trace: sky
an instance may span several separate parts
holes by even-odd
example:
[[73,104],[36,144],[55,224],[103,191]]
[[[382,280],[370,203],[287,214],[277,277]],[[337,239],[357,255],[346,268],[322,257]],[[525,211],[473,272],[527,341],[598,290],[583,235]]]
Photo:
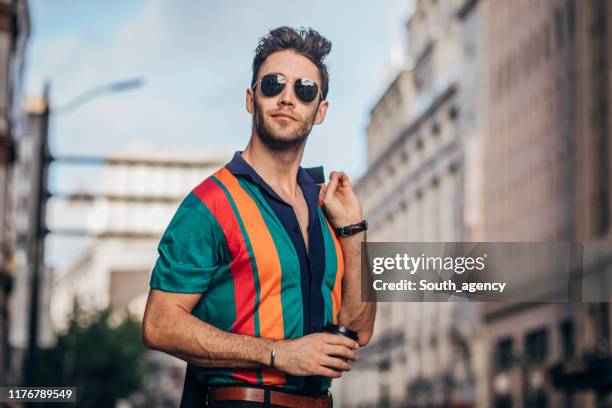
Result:
[[[250,136],[251,118],[245,108],[245,92],[251,77],[251,63],[258,40],[272,28],[283,25],[312,27],[333,42],[332,51],[326,60],[330,74],[329,109],[324,123],[314,127],[308,139],[302,163],[303,167],[323,165],[327,176],[333,170],[344,170],[353,181],[363,174],[367,164],[366,131],[370,111],[398,66],[397,55],[405,54],[407,40],[405,26],[414,0],[358,1],[313,0],[301,3],[272,0],[217,2],[189,0],[108,0],[102,1],[30,0],[32,31],[27,51],[25,97],[41,96],[44,80],[51,81],[51,107],[59,108],[93,87],[132,78],[142,78],[145,86],[132,91],[106,95],[92,100],[70,113],[52,115],[50,130],[50,147],[54,156],[74,154],[102,156],[109,152],[127,150],[164,150],[230,154],[245,147]],[[66,193],[78,187],[98,192],[100,168],[53,164],[50,173],[50,191]]]
[[[389,75],[390,51],[405,46],[405,24],[412,0],[364,1],[314,1],[290,3],[272,0],[258,1],[209,2],[185,0],[107,1],[31,0],[32,35],[30,39],[26,69],[26,96],[40,96],[45,78],[51,81],[51,103],[60,107],[91,87],[135,77],[143,78],[145,86],[136,90],[96,98],[73,112],[53,117],[51,127],[51,148],[55,154],[85,154],[102,155],[110,151],[147,148],[180,151],[233,152],[246,146],[250,133],[251,117],[244,108],[245,91],[250,81],[253,52],[258,39],[274,27],[282,25],[313,27],[333,42],[332,52],[327,60],[330,73],[330,108],[324,123],[314,128],[309,138],[302,165],[323,165],[327,174],[332,170],[344,170],[353,178],[360,176],[366,168],[366,128],[371,107],[382,93]],[[89,184],[91,176],[84,170],[58,166],[52,169],[52,186],[62,191],[70,191],[76,184]]]

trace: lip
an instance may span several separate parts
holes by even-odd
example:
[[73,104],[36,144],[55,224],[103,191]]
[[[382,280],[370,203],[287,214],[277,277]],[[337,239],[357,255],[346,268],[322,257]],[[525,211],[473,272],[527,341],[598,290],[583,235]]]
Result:
[[297,119],[294,117],[288,114],[284,113],[278,113],[270,115],[275,118],[279,118],[277,117],[289,119],[296,121]]

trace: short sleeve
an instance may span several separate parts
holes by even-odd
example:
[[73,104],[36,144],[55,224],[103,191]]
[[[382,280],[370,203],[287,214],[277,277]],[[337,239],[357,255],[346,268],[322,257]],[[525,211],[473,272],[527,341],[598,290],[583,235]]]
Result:
[[220,255],[223,251],[219,246],[224,244],[221,228],[216,220],[209,214],[187,207],[180,206],[176,212],[162,237],[158,246],[159,255],[152,272],[150,283],[151,288],[170,292],[191,293],[201,293],[206,292],[215,273],[223,261]]

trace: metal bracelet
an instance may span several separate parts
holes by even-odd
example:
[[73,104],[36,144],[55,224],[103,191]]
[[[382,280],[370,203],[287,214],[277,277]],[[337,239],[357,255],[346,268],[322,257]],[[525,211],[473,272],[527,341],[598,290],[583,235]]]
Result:
[[273,368],[274,368],[275,360],[276,350],[274,349],[271,350],[270,361],[270,367]]

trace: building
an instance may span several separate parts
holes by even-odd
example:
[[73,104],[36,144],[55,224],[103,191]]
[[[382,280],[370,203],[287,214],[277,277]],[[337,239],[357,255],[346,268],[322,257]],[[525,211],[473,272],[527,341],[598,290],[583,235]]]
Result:
[[[96,194],[76,193],[67,199],[58,199],[53,208],[50,222],[52,231],[75,231],[79,229],[93,237],[92,242],[74,263],[56,273],[53,287],[52,316],[55,327],[62,328],[72,308],[72,300],[76,296],[81,306],[87,309],[100,309],[133,306],[142,314],[148,289],[149,276],[157,256],[156,249],[160,238],[180,202],[187,192],[227,161],[228,156],[211,156],[146,152],[142,153],[116,153],[108,156],[102,174],[101,192]],[[76,213],[71,210],[76,208],[80,209]]]
[[[16,244],[15,248],[13,294],[10,303],[10,344],[12,351],[11,376],[13,384],[23,384],[26,360],[31,334],[35,337],[35,344],[39,347],[47,347],[55,341],[49,318],[50,277],[52,272],[42,264],[40,253],[44,250],[41,246],[44,239],[44,234],[37,225],[43,225],[44,219],[39,219],[39,199],[46,189],[47,169],[40,157],[48,153],[46,138],[46,129],[48,122],[48,104],[44,98],[28,100],[25,103],[25,121],[22,135],[17,144],[17,157],[14,166],[14,191],[16,203],[15,220]],[[37,275],[38,295],[36,302],[32,302],[34,267],[38,268]],[[33,303],[38,303],[36,315],[31,314]],[[33,317],[36,321],[36,331],[32,334]]]
[[[416,7],[407,24],[411,63],[399,72],[372,109],[370,122],[367,129],[368,147],[368,166],[365,175],[354,185],[370,226],[368,241],[441,242],[462,241],[479,228],[478,217],[468,215],[478,211],[479,200],[466,198],[466,191],[473,191],[473,186],[467,186],[466,175],[478,172],[478,162],[471,159],[479,154],[473,145],[478,142],[480,129],[477,107],[463,108],[479,101],[474,67],[478,62],[477,21],[470,33],[464,34],[461,13],[466,14],[470,2],[450,0],[422,0],[416,2]],[[471,407],[477,397],[478,313],[474,303],[456,302],[439,303],[431,302],[412,303],[390,302],[379,303],[374,337],[369,345],[360,352],[360,358],[334,387],[335,395],[343,407],[421,407],[438,406]],[[468,47],[472,53],[469,60],[462,58]],[[466,111],[470,120],[463,123]]]
[[[487,88],[483,94],[484,139],[482,148],[484,165],[482,235],[486,241],[579,241],[585,243],[584,277],[594,272],[603,275],[612,273],[612,244],[610,230],[611,174],[611,52],[612,4],[608,1],[551,0],[535,2],[524,0],[510,2],[490,0],[478,2],[483,14],[482,36],[486,58],[482,59],[481,71]],[[491,380],[481,406],[509,407],[514,406],[545,407],[592,407],[610,405],[611,371],[612,364],[610,342],[611,315],[608,302],[592,303],[560,303],[488,304],[483,306],[482,315],[487,335],[487,377]],[[606,296],[599,299],[609,301],[609,283]]]
[[22,89],[23,70],[26,47],[30,32],[30,20],[27,0],[1,0],[0,5],[0,227],[0,387],[9,381],[9,367],[11,359],[9,343],[9,316],[8,305],[15,274],[14,268],[15,246],[15,215],[13,179],[13,165],[16,155],[16,144],[21,134],[22,118],[20,100]]
[[[176,153],[139,151],[115,153],[106,158],[100,182],[101,189],[98,193],[77,192],[70,196],[52,200],[49,224],[52,232],[80,233],[91,237],[84,251],[68,266],[57,271],[53,279],[52,297],[50,309],[53,323],[57,330],[65,328],[76,301],[83,310],[101,310],[109,307],[116,310],[128,310],[142,320],[149,288],[150,274],[157,257],[157,245],[179,204],[188,192],[229,160],[231,155],[209,155],[193,153]],[[136,406],[175,406],[179,400],[184,378],[185,362],[157,351],[147,351],[148,377],[144,395],[136,395],[131,403]]]

